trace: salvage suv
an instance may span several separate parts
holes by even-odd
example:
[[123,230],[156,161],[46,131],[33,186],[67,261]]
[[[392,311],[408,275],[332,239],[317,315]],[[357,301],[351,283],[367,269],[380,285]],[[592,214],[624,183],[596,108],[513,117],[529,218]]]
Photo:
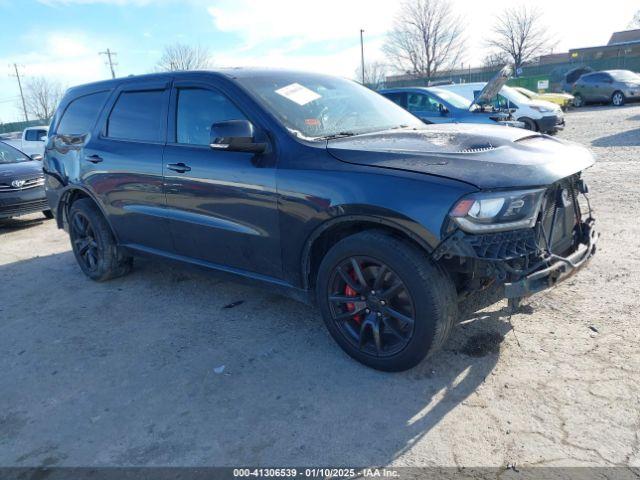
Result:
[[73,252],[84,274],[99,282],[128,273],[135,254],[148,254],[209,268],[260,282],[318,306],[331,335],[350,356],[376,369],[396,371],[410,368],[443,345],[456,318],[459,298],[494,286],[507,298],[518,299],[551,287],[584,265],[595,252],[596,235],[581,173],[595,161],[584,147],[528,131],[497,126],[427,125],[392,102],[355,82],[323,75],[283,71],[234,69],[217,71],[156,74],[118,79],[76,87],[67,91],[53,119],[44,158],[47,197],[59,225],[69,232]]

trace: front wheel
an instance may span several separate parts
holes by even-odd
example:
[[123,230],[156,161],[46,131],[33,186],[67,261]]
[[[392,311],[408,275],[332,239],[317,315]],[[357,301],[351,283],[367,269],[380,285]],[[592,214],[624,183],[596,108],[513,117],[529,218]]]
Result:
[[130,271],[132,264],[132,258],[123,254],[117,244],[108,224],[100,211],[93,201],[87,198],[83,198],[75,201],[71,206],[69,212],[69,231],[73,252],[78,263],[83,272],[90,278],[96,281],[103,281],[124,275]]
[[615,106],[620,106],[624,105],[625,101],[625,97],[623,93],[619,91],[617,91],[613,93],[612,98],[612,104]]
[[524,128],[528,130],[534,131],[534,132],[538,130],[537,126],[535,121],[531,119],[526,117],[521,118],[517,120],[520,121],[524,123]]
[[367,366],[386,371],[402,371],[413,367],[444,344],[457,313],[457,305],[455,289],[447,274],[429,260],[423,251],[384,232],[368,231],[345,238],[337,243],[325,256],[319,268],[316,287],[317,300],[327,327],[332,336],[346,353]]
[[584,100],[581,94],[575,94],[574,97],[573,102],[573,106],[577,108],[584,106]]

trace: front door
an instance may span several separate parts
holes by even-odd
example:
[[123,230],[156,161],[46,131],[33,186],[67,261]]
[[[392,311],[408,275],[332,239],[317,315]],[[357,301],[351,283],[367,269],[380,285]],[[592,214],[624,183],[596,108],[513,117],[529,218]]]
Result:
[[419,118],[426,123],[446,123],[451,121],[449,115],[448,115],[441,111],[440,103],[435,99],[425,93],[408,93],[407,98],[407,110]]
[[[275,158],[272,147],[264,154],[214,150],[210,148],[210,128],[213,123],[229,120],[247,119],[252,121],[223,90],[213,84],[184,81],[175,83],[171,96],[169,140],[164,153],[164,179],[168,217],[177,253],[182,256],[230,268],[278,278],[282,276],[276,186]],[[254,122],[257,134],[262,141],[266,140],[266,133]]]

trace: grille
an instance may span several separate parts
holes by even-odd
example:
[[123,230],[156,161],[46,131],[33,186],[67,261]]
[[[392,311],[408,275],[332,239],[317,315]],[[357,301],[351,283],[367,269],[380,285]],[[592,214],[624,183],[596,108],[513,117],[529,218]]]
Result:
[[[549,243],[552,252],[556,254],[563,254],[573,245],[575,237],[575,231],[581,217],[580,208],[578,200],[577,177],[569,177],[558,182],[548,189],[544,196],[540,220],[538,224],[538,238],[541,246],[545,246]],[[555,226],[553,222],[554,212],[556,212]]]
[[474,250],[476,254],[479,258],[499,260],[509,260],[523,257],[531,254],[537,252],[536,237],[534,229],[526,229],[497,233],[468,236],[464,239]]
[[5,183],[0,183],[0,192],[12,192],[21,191],[33,188],[40,187],[44,185],[44,177],[38,177],[36,178],[27,179],[24,184],[20,187],[12,187],[11,182]]
[[39,201],[20,204],[7,206],[0,208],[0,218],[4,218],[9,217],[23,215],[30,213],[38,212],[48,210],[49,206],[47,200],[39,200]]

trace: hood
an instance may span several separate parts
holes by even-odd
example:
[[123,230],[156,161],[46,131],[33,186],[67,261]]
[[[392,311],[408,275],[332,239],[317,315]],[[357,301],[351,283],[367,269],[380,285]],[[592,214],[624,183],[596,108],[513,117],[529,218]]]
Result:
[[327,150],[336,158],[347,163],[415,172],[444,177],[465,182],[480,189],[517,188],[549,185],[560,179],[586,169],[595,163],[593,157],[587,149],[578,145],[522,129],[489,125],[442,124],[429,126],[419,130],[394,130],[331,140],[327,143]]
[[482,106],[491,103],[496,96],[509,79],[512,73],[510,66],[504,66],[492,79],[487,82],[474,101],[471,106],[475,105]]
[[13,180],[30,179],[43,175],[42,168],[42,163],[39,161],[26,161],[22,162],[5,164],[0,164],[0,183],[9,183]]
[[560,107],[556,104],[545,100],[536,99],[530,101],[529,105],[544,108],[553,112],[561,111]]

